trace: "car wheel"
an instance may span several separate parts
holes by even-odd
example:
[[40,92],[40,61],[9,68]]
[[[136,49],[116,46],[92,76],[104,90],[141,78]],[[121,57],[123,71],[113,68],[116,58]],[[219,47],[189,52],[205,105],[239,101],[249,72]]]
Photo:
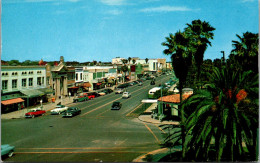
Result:
[[15,151],[11,151],[8,153],[8,157],[12,157],[14,152]]

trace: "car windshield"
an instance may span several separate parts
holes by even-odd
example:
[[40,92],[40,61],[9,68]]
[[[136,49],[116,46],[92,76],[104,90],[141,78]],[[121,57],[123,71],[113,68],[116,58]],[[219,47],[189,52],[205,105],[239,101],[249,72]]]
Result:
[[115,102],[114,101],[113,106],[119,106],[120,103],[119,102]]

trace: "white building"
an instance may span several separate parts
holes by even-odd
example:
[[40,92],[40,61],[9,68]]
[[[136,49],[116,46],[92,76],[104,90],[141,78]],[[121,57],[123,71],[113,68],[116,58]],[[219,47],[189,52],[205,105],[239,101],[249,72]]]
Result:
[[116,57],[118,58],[113,58],[112,60],[112,64],[123,64],[122,60],[126,59],[124,58]]

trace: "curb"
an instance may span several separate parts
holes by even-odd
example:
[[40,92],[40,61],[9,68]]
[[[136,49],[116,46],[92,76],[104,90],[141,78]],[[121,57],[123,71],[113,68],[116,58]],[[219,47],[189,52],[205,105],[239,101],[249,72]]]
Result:
[[[148,162],[143,159],[146,158],[147,155],[151,155],[163,153],[166,153],[170,150],[167,148],[163,148],[159,149],[149,152],[146,154],[140,156],[133,160],[132,162]],[[154,161],[155,160],[151,161],[154,162]]]

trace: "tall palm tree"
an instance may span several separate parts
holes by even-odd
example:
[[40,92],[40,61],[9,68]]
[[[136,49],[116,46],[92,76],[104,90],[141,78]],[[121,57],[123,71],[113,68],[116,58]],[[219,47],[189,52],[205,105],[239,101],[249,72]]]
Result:
[[135,58],[134,60],[133,58],[132,63],[135,64],[136,62]]
[[[184,32],[179,31],[174,34],[176,35],[170,34],[168,38],[166,36],[166,41],[162,43],[162,45],[168,47],[162,52],[167,55],[171,55],[172,64],[176,77],[179,78],[179,82],[180,100],[180,106],[179,106],[181,109],[182,101],[182,93],[183,85],[186,80],[188,72],[189,67],[191,63],[191,55],[188,46],[188,40]],[[182,108],[181,110],[181,118],[182,146],[183,146],[185,141],[184,118],[184,112]],[[182,148],[182,154],[184,160],[185,149],[183,148]]]
[[236,59],[239,64],[237,64],[237,66],[242,65],[242,69],[245,70],[251,70],[257,73],[258,71],[258,49],[259,39],[258,34],[256,34],[249,32],[245,32],[247,33],[243,33],[243,36],[235,35],[238,37],[239,41],[232,41],[234,49],[230,52],[234,55],[235,61]]
[[188,116],[185,127],[187,132],[186,135],[185,147],[187,152],[185,156],[191,158],[197,161],[208,161],[210,148],[211,148],[213,144],[213,148],[215,155],[212,161],[245,161],[246,151],[248,150],[251,157],[250,161],[254,161],[256,157],[257,136],[258,122],[258,75],[252,76],[252,72],[240,72],[234,71],[228,66],[226,66],[222,69],[215,68],[213,72],[210,76],[211,80],[206,90],[197,90],[199,91],[185,102],[184,107],[190,106],[193,111]]
[[201,66],[203,62],[204,54],[206,50],[208,45],[212,46],[211,45],[211,41],[210,43],[209,39],[213,39],[214,33],[212,32],[216,29],[215,28],[211,26],[208,22],[202,21],[198,19],[199,20],[193,20],[191,24],[187,24],[188,27],[185,28],[185,33],[189,36],[190,40],[190,44],[192,45],[194,49],[194,53],[193,53],[195,60],[195,61],[197,68],[197,79],[199,82],[200,78]]

